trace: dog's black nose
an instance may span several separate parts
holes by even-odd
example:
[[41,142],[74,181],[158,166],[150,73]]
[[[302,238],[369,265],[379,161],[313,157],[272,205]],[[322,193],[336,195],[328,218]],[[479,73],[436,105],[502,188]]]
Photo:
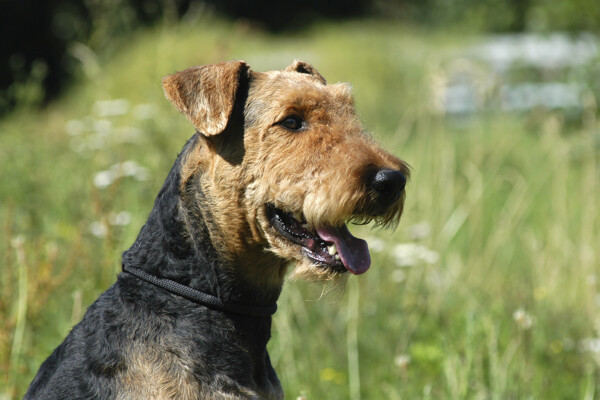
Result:
[[378,195],[380,204],[390,205],[400,197],[406,185],[406,177],[401,171],[386,169],[381,169],[376,172],[372,179],[371,185]]

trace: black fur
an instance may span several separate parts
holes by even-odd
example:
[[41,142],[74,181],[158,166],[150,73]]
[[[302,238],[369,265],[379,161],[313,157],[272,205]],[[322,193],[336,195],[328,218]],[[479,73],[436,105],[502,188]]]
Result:
[[[151,349],[155,343],[169,343],[168,352],[189,355],[193,362],[185,367],[203,387],[233,394],[239,393],[246,387],[258,393],[281,392],[280,386],[265,347],[270,337],[271,317],[248,317],[212,310],[165,291],[126,273],[121,273],[114,284],[90,306],[81,322],[76,325],[64,341],[41,366],[24,399],[113,399],[123,388],[118,378],[128,367],[125,351],[134,343]],[[123,253],[123,264],[138,267],[153,275],[170,279],[218,297],[225,302],[234,303],[266,305],[277,300],[280,291],[260,295],[228,275],[226,261],[219,257],[210,239],[206,222],[211,220],[210,207],[203,206],[199,185],[192,179],[184,190],[195,196],[186,196],[180,189],[180,169],[186,153],[201,140],[197,134],[190,139],[177,159],[156,199],[153,209],[131,248]],[[228,377],[227,381],[235,385],[223,383],[223,377]],[[191,222],[186,229],[184,218]]]

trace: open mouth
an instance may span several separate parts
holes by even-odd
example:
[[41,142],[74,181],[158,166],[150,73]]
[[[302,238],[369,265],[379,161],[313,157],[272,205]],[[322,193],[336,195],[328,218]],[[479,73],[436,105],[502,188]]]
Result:
[[347,271],[357,275],[367,271],[371,263],[367,242],[352,235],[345,224],[338,226],[321,226],[312,231],[308,226],[302,215],[281,210],[271,204],[267,204],[266,209],[267,215],[273,228],[283,237],[293,243],[301,246],[303,255],[320,266],[327,267],[339,272]]

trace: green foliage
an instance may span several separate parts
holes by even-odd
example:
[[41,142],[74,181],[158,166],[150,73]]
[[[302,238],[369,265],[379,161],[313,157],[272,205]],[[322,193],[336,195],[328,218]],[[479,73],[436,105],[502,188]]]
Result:
[[577,0],[563,1],[531,0],[531,6],[527,12],[528,22],[528,28],[532,30],[555,31],[570,31],[574,32],[583,31],[598,31],[600,24],[600,3],[594,0]]
[[480,32],[563,31],[573,32],[590,31],[598,31],[600,27],[600,3],[595,0],[378,0],[373,3],[379,14],[422,26]]
[[438,113],[432,105],[432,88],[438,67],[457,53],[456,37],[434,33],[420,34],[377,22],[315,26],[301,35],[269,36],[244,26],[203,20],[197,25],[170,25],[136,34],[111,60],[99,57],[87,49],[79,49],[85,75],[69,93],[46,109],[35,113],[23,106],[0,123],[0,398],[20,398],[39,366],[82,315],[88,305],[113,282],[120,267],[120,253],[133,242],[176,155],[194,128],[163,99],[160,76],[191,65],[243,58],[257,70],[283,68],[297,58],[313,63],[328,80],[352,82],[357,105],[367,127],[394,153],[407,160],[413,167],[404,219],[395,232],[356,227],[356,234],[369,239],[374,267],[364,276],[352,277],[344,293],[334,289],[324,295],[322,285],[297,282],[286,284],[275,319],[270,354],[290,400],[303,393],[309,399],[493,398],[593,398],[598,389],[600,355],[598,289],[600,229],[600,173],[596,99],[589,98],[581,115],[568,124],[557,111],[536,110],[531,114],[485,114],[457,120]]

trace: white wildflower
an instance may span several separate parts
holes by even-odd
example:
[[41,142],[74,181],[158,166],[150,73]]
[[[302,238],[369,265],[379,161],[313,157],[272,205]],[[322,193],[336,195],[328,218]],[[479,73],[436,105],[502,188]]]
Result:
[[114,226],[125,226],[130,224],[131,220],[131,216],[129,212],[125,211],[122,211],[118,213],[110,213],[108,217],[109,223]]
[[600,353],[600,338],[585,338],[580,341],[580,347],[581,351],[593,354],[594,355],[599,355]]
[[416,241],[422,240],[423,239],[429,236],[431,232],[431,227],[429,223],[425,222],[420,222],[420,223],[413,225],[409,228],[409,232],[412,239]]
[[374,237],[367,237],[365,240],[367,241],[368,245],[370,251],[375,252],[380,252],[384,250],[385,246],[386,246],[384,241],[378,238],[373,236]]
[[11,246],[14,248],[18,248],[22,247],[25,241],[25,239],[23,235],[17,235],[11,239]]
[[439,261],[439,257],[438,253],[429,249],[425,248],[423,248],[420,255],[423,262],[431,265],[435,264]]
[[520,329],[527,330],[531,328],[534,325],[535,321],[533,317],[524,310],[520,308],[513,313],[513,318],[517,325]]
[[116,116],[126,114],[129,109],[129,102],[125,99],[117,99],[113,100],[97,101],[93,107],[94,114],[95,114],[101,117],[105,117]]
[[109,170],[105,171],[101,171],[97,173],[96,174],[93,181],[95,186],[101,189],[105,188],[111,185],[116,178],[115,174],[112,171]]
[[411,361],[411,359],[410,355],[402,354],[397,356],[394,360],[395,365],[403,369],[407,368]]
[[147,170],[134,161],[129,160],[124,162],[120,164],[115,164],[112,168],[116,169],[116,170],[120,171],[121,176],[133,177],[139,180],[146,180],[148,175]]
[[438,253],[422,245],[411,243],[402,243],[397,245],[392,249],[392,254],[395,258],[396,264],[401,267],[413,266],[420,263],[433,264],[437,263],[439,259]]
[[411,243],[406,243],[404,244],[398,244],[393,248],[392,253],[396,260],[396,264],[399,266],[404,267],[415,265],[417,261],[415,249],[415,245]]
[[112,130],[112,125],[113,125],[111,121],[104,119],[100,119],[98,120],[94,120],[93,123],[93,130],[100,136],[104,137],[110,135],[110,134]]
[[95,236],[100,238],[106,236],[108,232],[108,228],[106,224],[102,222],[96,221],[90,224],[89,228],[91,233]]
[[149,174],[146,168],[138,164],[134,161],[124,161],[126,162],[114,164],[107,170],[96,173],[94,180],[94,185],[99,188],[105,188],[111,185],[113,182],[122,177],[132,177],[139,181],[143,181],[148,178]]

